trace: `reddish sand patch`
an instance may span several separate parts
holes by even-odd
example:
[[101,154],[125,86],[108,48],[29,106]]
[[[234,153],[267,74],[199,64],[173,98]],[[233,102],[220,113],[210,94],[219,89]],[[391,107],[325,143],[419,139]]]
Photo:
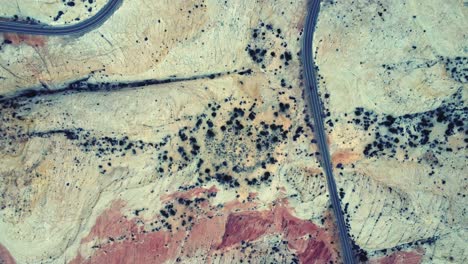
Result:
[[96,222],[88,236],[83,239],[82,243],[91,241],[95,238],[100,238],[115,237],[127,232],[138,232],[137,228],[134,222],[125,218],[122,214],[120,210],[125,206],[125,202],[121,200],[116,200],[111,204],[110,208],[106,209],[96,220]]
[[236,212],[246,210],[253,210],[258,204],[255,202],[249,202],[245,203],[241,202],[238,200],[232,200],[234,201],[226,202],[224,205],[224,207],[223,212],[227,212],[225,213],[232,212]]
[[353,152],[348,150],[340,150],[342,151],[337,151],[333,153],[331,158],[332,160],[332,164],[335,165],[339,163],[344,164],[349,164],[354,162],[360,159],[361,157],[362,156],[358,153]]
[[333,260],[335,262],[337,258],[335,249],[332,243],[332,236],[328,232],[309,221],[300,219],[292,215],[289,209],[284,207],[280,207],[276,210],[277,215],[281,215],[281,221],[282,225],[278,231],[283,233],[288,241],[289,241],[288,246],[295,251],[298,256],[301,263],[328,263]]
[[[79,254],[71,263],[161,263],[179,258],[190,258],[194,254],[206,256],[207,261],[215,254],[230,251],[237,252],[236,248],[244,241],[254,241],[270,234],[280,234],[288,243],[288,248],[297,255],[301,263],[326,263],[337,258],[336,250],[332,242],[331,234],[309,221],[300,219],[292,215],[286,201],[279,201],[268,210],[255,211],[251,202],[244,203],[230,202],[229,208],[213,206],[207,201],[202,203],[188,229],[184,227],[148,232],[138,225],[136,219],[127,219],[122,215],[121,210],[125,204],[121,201],[116,201],[100,215],[90,233],[82,242],[83,246],[90,247],[90,241],[103,242],[99,239],[108,238],[126,237],[120,240],[114,239],[110,242],[106,239],[94,252],[92,256],[84,257]],[[167,196],[177,200],[181,197],[196,197],[203,193],[209,193],[216,190],[212,188],[208,189],[201,188],[184,193],[178,193]],[[192,214],[188,208],[185,212],[189,215]],[[205,211],[200,213],[200,208]]]
[[207,218],[199,220],[197,224],[193,226],[193,227],[188,236],[186,244],[184,246],[185,253],[189,256],[194,253],[200,250],[205,251],[211,251],[215,249],[217,245],[222,244],[222,235],[225,231],[226,217],[224,216],[216,216],[212,218]]
[[226,229],[223,238],[222,242],[218,248],[225,248],[238,243],[242,241],[250,241],[258,239],[261,236],[266,234],[272,226],[274,222],[271,217],[271,213],[265,211],[261,212],[255,211],[251,211],[253,212],[248,212],[236,214],[230,214],[227,221],[226,225]]
[[0,263],[5,264],[14,264],[16,263],[14,259],[6,248],[1,244],[0,245]]
[[157,232],[144,234],[138,233],[133,236],[131,240],[126,240],[122,242],[113,243],[103,246],[90,258],[85,259],[80,255],[70,262],[72,264],[84,263],[89,264],[114,263],[162,263],[170,259],[174,259],[178,254],[181,242],[185,235],[183,231],[179,231],[174,233],[164,232]]
[[229,215],[227,221],[222,243],[218,247],[218,249],[227,249],[233,245],[239,244],[243,241],[250,241],[255,240],[267,234],[283,234],[283,236],[288,242],[288,247],[297,254],[301,263],[326,263],[337,258],[330,234],[321,228],[306,220],[302,220],[292,215],[290,209],[282,205],[277,205],[270,210],[260,211],[248,211]]
[[424,253],[422,249],[417,249],[419,250],[411,251],[400,251],[392,253],[391,255],[376,259],[370,261],[371,264],[419,264],[422,262],[422,258],[424,254]]
[[29,46],[42,47],[44,46],[46,42],[46,38],[44,36],[28,35],[24,35],[13,33],[4,33],[3,35],[4,39],[10,42],[11,42],[11,44],[16,46],[21,44],[23,43],[29,45]]

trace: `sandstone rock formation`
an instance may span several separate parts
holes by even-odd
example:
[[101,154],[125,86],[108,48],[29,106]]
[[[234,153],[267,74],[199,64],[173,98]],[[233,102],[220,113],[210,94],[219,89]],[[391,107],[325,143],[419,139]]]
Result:
[[[417,252],[414,258],[425,263],[463,263],[467,261],[465,225],[466,221],[466,120],[467,116],[466,91],[467,76],[466,37],[462,32],[467,21],[467,10],[460,1],[371,1],[335,2],[325,1],[321,11],[315,36],[316,61],[320,75],[322,98],[326,104],[329,115],[327,122],[331,145],[331,153],[335,155],[338,185],[343,191],[343,206],[349,222],[351,235],[360,247],[377,255],[388,255],[390,251],[402,249]],[[414,261],[394,261],[390,263],[414,263]]]
[[53,25],[68,25],[77,23],[94,15],[107,1],[95,0],[40,0],[32,0],[10,1],[5,1],[1,2],[0,18],[4,20],[15,20],[30,23],[39,23]]
[[[300,56],[302,31],[308,3],[302,1],[140,1],[125,1],[112,17],[96,30],[80,36],[50,37],[4,34],[0,52],[0,259],[8,263],[315,263],[341,262],[338,239],[313,130],[313,124],[304,94]],[[465,229],[466,185],[463,171],[466,167],[466,37],[461,33],[466,22],[466,10],[459,1],[360,1],[323,1],[314,42],[320,90],[327,114],[326,124],[335,173],[350,234],[361,262],[376,263],[463,263],[467,261]],[[92,14],[72,11],[93,4],[93,12],[105,3],[75,1],[76,5],[57,22],[49,19],[61,3],[22,13],[47,23],[72,23],[75,15],[83,19]],[[11,7],[1,10],[4,17],[17,14]]]

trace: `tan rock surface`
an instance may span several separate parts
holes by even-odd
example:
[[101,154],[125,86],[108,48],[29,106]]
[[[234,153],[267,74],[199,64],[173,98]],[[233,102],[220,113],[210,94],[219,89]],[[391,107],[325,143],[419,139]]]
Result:
[[[6,65],[1,90],[5,97],[2,112],[2,183],[0,241],[19,263],[110,262],[119,259],[127,263],[158,263],[178,259],[186,263],[225,262],[229,259],[251,258],[253,262],[265,261],[265,254],[278,261],[296,259],[306,263],[313,259],[324,261],[338,259],[333,231],[327,224],[328,202],[324,178],[316,159],[312,133],[307,126],[300,76],[301,66],[298,58],[304,3],[279,3],[267,6],[249,1],[230,3],[211,1],[196,4],[185,1],[170,3],[147,1],[124,1],[123,6],[98,30],[77,38],[48,37],[41,48],[24,44],[2,46],[1,65]],[[82,90],[76,93],[64,83],[88,76],[89,80],[81,88],[109,81],[125,82],[149,79],[189,78],[183,81],[121,89],[118,85],[107,91],[104,84],[99,91]],[[33,98],[14,95],[43,85]],[[238,225],[248,228],[243,234],[236,231]],[[270,229],[256,223],[270,223]]]
[[12,1],[6,0],[0,0],[0,17],[6,19],[16,18],[17,20],[24,21],[32,21],[52,25],[60,25],[77,23],[94,15],[101,7],[107,3],[107,0],[37,0],[16,0]]
[[[467,22],[467,10],[461,1],[355,1],[351,4],[346,1],[333,3],[327,1],[322,7],[315,36],[316,61],[321,79],[322,97],[330,114],[327,123],[330,136],[332,157],[336,159],[337,186],[343,190],[343,203],[351,229],[350,233],[358,245],[373,254],[379,255],[396,250],[424,250],[424,254],[417,254],[423,263],[463,263],[467,261],[465,226],[466,222],[466,125],[467,109],[466,98],[467,42],[463,27]],[[402,263],[414,263],[409,260],[393,255],[392,260],[402,258]]]
[[[300,58],[301,40],[306,4],[301,1],[124,1],[123,5],[99,28],[83,36],[39,37],[4,34],[0,51],[0,261],[22,263],[236,263],[247,260],[253,263],[315,263],[340,262],[337,236],[330,211],[325,178],[317,158],[317,150],[303,93]],[[466,20],[466,9],[460,1],[362,1],[323,1],[314,40],[322,99],[329,114],[326,120],[331,156],[347,222],[361,258],[373,263],[466,263],[466,157],[466,36],[462,34]],[[88,15],[70,10],[58,21],[52,22],[49,17],[62,2],[52,2],[45,13],[38,14],[32,4],[21,13],[53,24]],[[4,17],[16,14],[14,7],[10,4],[2,10]],[[73,10],[81,10],[83,2],[78,1]]]

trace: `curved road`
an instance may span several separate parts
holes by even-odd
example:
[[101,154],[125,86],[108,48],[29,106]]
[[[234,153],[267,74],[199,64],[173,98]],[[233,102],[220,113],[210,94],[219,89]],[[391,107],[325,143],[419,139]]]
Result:
[[75,24],[66,26],[53,26],[40,24],[36,25],[29,24],[18,22],[0,22],[0,32],[9,32],[22,34],[37,35],[63,35],[80,34],[85,33],[99,26],[107,20],[116,10],[121,4],[123,0],[109,0],[107,4],[100,9],[95,15],[85,20]]
[[325,170],[330,198],[336,219],[340,239],[341,251],[344,263],[348,264],[348,263],[352,264],[356,263],[354,255],[351,246],[346,226],[342,212],[335,181],[333,176],[329,153],[327,145],[323,121],[323,114],[321,102],[318,93],[318,88],[315,76],[315,66],[313,62],[313,36],[320,7],[320,0],[311,0],[304,28],[303,44],[302,51],[302,58],[304,66],[305,80],[306,87],[309,89],[309,103],[312,108],[317,140],[322,158],[322,165]]

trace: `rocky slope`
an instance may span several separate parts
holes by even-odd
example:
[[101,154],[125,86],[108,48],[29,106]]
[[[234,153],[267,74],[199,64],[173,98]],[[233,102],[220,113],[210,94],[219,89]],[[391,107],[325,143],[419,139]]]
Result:
[[325,1],[319,17],[318,27],[315,37],[316,60],[319,70],[322,93],[329,114],[327,123],[331,141],[331,150],[335,153],[338,185],[343,191],[343,204],[350,227],[350,232],[356,243],[371,254],[384,255],[392,251],[402,249],[419,255],[418,259],[425,263],[463,263],[467,261],[466,242],[466,159],[467,77],[466,36],[463,32],[468,10],[461,1],[424,1],[370,1],[337,2]]
[[[8,263],[264,263],[340,263],[339,247],[312,125],[303,95],[300,56],[303,24],[307,3],[300,1],[141,1],[126,1],[107,22],[98,29],[82,36],[48,38],[5,34],[0,50],[0,259]],[[381,3],[377,1],[323,1],[314,44],[322,97],[328,113],[327,126],[337,182],[356,252],[362,262],[379,263],[464,263],[467,258],[464,230],[466,199],[464,168],[466,104],[466,37],[461,34],[467,13],[458,1],[429,1],[420,6],[414,1]]]
[[2,161],[2,234],[0,241],[19,263],[112,263],[122,259],[125,263],[198,262],[238,262],[242,260],[300,262],[339,260],[323,177],[315,156],[316,149],[302,97],[299,54],[305,3],[278,3],[268,6],[248,1],[241,3],[208,2],[192,3],[181,1],[175,5],[126,1],[113,17],[96,31],[77,38],[48,38],[40,45],[4,45],[2,53],[3,65],[8,65],[2,87]]

